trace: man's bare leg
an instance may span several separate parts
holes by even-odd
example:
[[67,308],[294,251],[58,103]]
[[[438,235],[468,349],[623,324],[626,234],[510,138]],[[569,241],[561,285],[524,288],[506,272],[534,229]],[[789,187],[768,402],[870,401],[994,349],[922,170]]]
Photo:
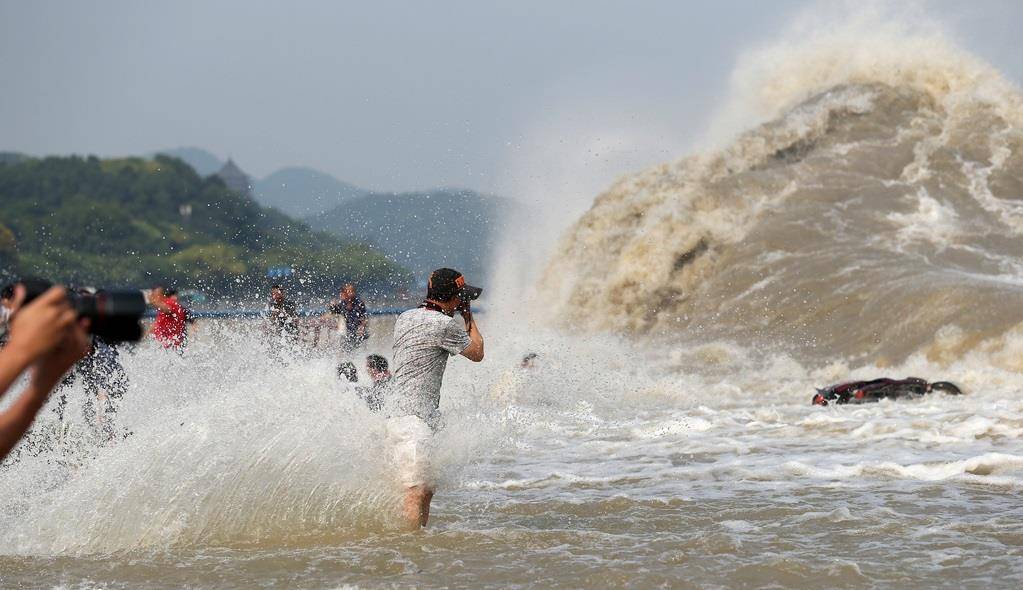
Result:
[[406,519],[411,526],[416,528],[425,527],[429,517],[430,504],[434,493],[432,489],[424,485],[418,485],[407,488],[404,504],[404,514]]

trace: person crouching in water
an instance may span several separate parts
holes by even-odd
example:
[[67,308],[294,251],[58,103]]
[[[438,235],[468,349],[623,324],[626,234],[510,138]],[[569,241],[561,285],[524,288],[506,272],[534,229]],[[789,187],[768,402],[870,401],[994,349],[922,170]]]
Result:
[[[404,490],[403,514],[411,526],[418,528],[427,524],[434,488],[431,479],[429,454],[433,435],[440,423],[440,392],[448,358],[459,354],[476,363],[484,359],[484,342],[470,310],[470,301],[478,298],[482,290],[467,284],[460,272],[447,268],[434,270],[429,279],[426,298],[418,308],[402,313],[396,321],[394,332],[394,370],[391,385],[397,408],[387,422],[387,432],[395,453],[395,461]],[[461,322],[455,317],[456,311],[461,317]]]
[[388,386],[392,376],[387,359],[381,355],[371,354],[366,357],[366,370],[372,381],[374,388],[383,388]]
[[387,359],[380,355],[372,354],[366,357],[366,370],[371,380],[371,386],[357,388],[358,395],[367,405],[371,411],[377,412],[382,410],[389,396],[391,376]]

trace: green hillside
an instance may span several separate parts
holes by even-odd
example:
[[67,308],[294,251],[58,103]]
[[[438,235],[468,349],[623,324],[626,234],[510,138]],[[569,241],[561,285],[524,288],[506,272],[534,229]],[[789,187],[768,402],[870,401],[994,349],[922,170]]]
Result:
[[30,159],[30,157],[26,155],[16,152],[0,152],[0,164],[14,164]]
[[294,266],[325,286],[345,278],[375,285],[404,285],[410,281],[410,273],[368,246],[317,232],[277,211],[265,208],[227,189],[217,177],[202,177],[179,159],[160,155],[151,160],[136,158],[102,160],[95,157],[54,157],[0,163],[0,273],[42,276],[69,283],[108,286],[144,286],[160,281],[222,294],[243,293],[251,286],[259,286],[268,266]]
[[474,281],[486,282],[489,278],[495,250],[502,228],[520,210],[513,201],[465,190],[442,189],[433,191],[392,194],[372,194],[352,199],[323,214],[307,218],[312,227],[371,243],[400,264],[414,271],[417,283],[424,283],[431,270],[444,266],[458,269]]

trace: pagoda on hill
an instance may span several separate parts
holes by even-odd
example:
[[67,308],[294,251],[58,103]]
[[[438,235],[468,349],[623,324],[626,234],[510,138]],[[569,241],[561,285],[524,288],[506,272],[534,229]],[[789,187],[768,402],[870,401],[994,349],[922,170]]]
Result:
[[216,174],[224,183],[230,189],[250,199],[252,198],[252,188],[250,179],[247,174],[236,165],[230,157],[222,168]]

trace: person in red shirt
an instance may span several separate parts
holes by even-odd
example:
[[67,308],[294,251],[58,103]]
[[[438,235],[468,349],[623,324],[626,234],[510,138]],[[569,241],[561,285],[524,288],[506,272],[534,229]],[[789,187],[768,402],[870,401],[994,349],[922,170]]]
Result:
[[148,300],[149,304],[155,307],[158,312],[151,331],[155,338],[166,348],[174,348],[181,351],[185,343],[187,314],[185,310],[178,301],[176,295],[176,290],[158,286],[149,291]]

